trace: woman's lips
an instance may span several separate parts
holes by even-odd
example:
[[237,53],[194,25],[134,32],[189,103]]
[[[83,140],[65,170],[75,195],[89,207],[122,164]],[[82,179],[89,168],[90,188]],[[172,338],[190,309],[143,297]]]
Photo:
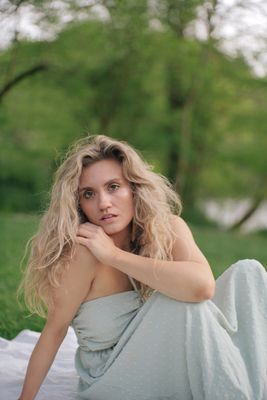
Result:
[[112,222],[117,216],[118,215],[109,214],[104,216],[101,218],[101,221],[108,222]]

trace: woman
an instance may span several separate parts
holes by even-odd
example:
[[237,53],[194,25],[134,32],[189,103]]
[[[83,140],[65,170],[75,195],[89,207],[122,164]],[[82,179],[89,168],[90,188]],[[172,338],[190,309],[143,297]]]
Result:
[[197,246],[187,225],[179,216],[181,209],[180,199],[163,176],[153,172],[151,167],[143,161],[134,149],[125,143],[103,136],[91,136],[81,141],[73,148],[57,171],[48,210],[44,216],[39,231],[32,242],[32,251],[23,284],[28,305],[32,311],[42,315],[47,311],[47,321],[30,359],[20,400],[34,399],[71,324],[74,328],[79,345],[74,362],[81,380],[77,389],[81,398],[96,400],[133,400],[246,399],[262,400],[267,398],[266,372],[267,361],[267,273],[257,261],[249,260],[240,261],[227,270],[216,282],[216,293],[214,277],[208,262]]

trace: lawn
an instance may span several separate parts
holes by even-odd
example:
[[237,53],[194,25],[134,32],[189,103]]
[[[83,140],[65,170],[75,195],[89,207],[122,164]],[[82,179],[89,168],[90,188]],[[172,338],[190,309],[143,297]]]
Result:
[[[1,228],[0,235],[1,265],[0,272],[0,336],[10,339],[17,335],[24,328],[40,331],[44,324],[44,320],[36,316],[29,316],[28,312],[22,307],[19,307],[16,298],[16,290],[21,277],[20,262],[23,255],[25,246],[28,240],[34,233],[38,225],[38,216],[34,215],[16,214],[0,214],[0,224]],[[215,277],[217,277],[229,266],[238,259],[251,258],[257,258],[263,265],[267,266],[267,255],[266,236],[258,234],[250,235],[244,235],[237,233],[222,232],[214,228],[207,227],[191,226],[192,231],[199,246],[211,264]]]

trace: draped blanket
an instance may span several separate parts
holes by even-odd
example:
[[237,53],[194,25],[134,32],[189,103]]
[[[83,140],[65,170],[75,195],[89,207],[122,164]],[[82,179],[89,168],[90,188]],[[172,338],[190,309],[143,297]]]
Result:
[[[41,333],[28,330],[23,330],[12,340],[7,340],[0,337],[0,398],[4,400],[16,400],[21,392],[27,366],[31,353]],[[81,399],[76,394],[78,378],[74,365],[74,357],[77,346],[77,342],[75,334],[71,326],[59,350],[52,366],[35,400],[72,400]]]

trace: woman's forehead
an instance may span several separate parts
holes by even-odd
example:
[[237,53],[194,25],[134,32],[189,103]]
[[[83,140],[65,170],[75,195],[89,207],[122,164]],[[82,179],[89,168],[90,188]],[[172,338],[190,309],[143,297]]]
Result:
[[125,180],[123,173],[121,164],[116,160],[110,159],[103,160],[97,161],[90,165],[83,168],[80,178],[80,185],[86,184],[91,186],[98,185],[102,183],[106,183],[108,181],[118,179]]

